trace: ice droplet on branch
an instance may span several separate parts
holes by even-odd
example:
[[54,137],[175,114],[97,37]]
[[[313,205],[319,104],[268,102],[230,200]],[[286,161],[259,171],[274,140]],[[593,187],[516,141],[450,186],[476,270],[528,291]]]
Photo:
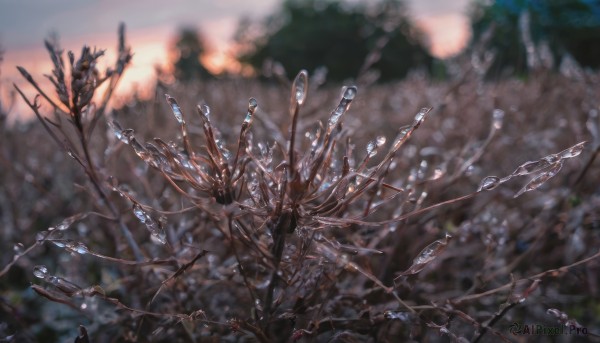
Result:
[[558,173],[562,167],[563,162],[560,160],[551,167],[551,168],[540,174],[534,178],[523,187],[514,197],[515,198],[521,195],[526,192],[537,189],[541,186],[547,181]]
[[254,114],[258,105],[258,104],[255,98],[250,98],[249,100],[248,111],[246,116],[244,120],[244,123],[249,124],[247,125],[251,124],[253,117]]
[[46,281],[50,283],[66,295],[70,296],[81,293],[83,290],[82,288],[72,282],[60,277],[50,275],[45,278]]
[[166,239],[166,233],[162,230],[158,230],[151,232],[151,240],[156,243],[159,244],[166,244],[167,240]]
[[164,231],[163,227],[164,221],[162,216],[158,221],[149,214],[138,204],[133,204],[133,210],[134,214],[138,219],[142,223],[146,225],[146,227],[151,234],[151,240],[155,243],[166,244],[166,234]]
[[446,248],[451,237],[448,233],[444,239],[437,240],[425,247],[414,259],[412,264],[410,268],[400,274],[396,279],[408,275],[417,274],[427,266],[431,262],[439,256]]
[[23,244],[21,243],[17,243],[13,245],[13,250],[16,255],[20,255],[24,253],[25,249]]
[[563,159],[575,157],[581,154],[587,142],[583,141],[569,148],[562,151],[558,154]]
[[123,130],[120,125],[116,120],[112,120],[107,122],[109,127],[113,130],[113,132],[116,138],[124,143],[128,144],[128,138],[123,134]]
[[75,218],[74,217],[70,217],[65,219],[54,228],[57,230],[62,231],[66,230],[75,222]]
[[85,244],[81,242],[77,242],[77,243],[70,244],[66,246],[66,249],[71,252],[81,254],[79,255],[84,255],[90,252],[89,251],[88,247]]
[[379,147],[380,148],[386,142],[386,138],[383,136],[378,136],[376,139],[369,142],[366,149],[367,151],[368,157],[371,158],[377,155]]
[[395,320],[405,321],[409,320],[409,313],[401,311],[395,311],[389,310],[384,312],[384,319]]
[[351,101],[353,100],[357,93],[357,89],[355,86],[351,86],[346,88],[343,94],[343,99],[345,99]]
[[431,108],[422,108],[415,116],[413,125],[416,126],[420,125],[424,120],[426,115],[431,111]]
[[448,241],[451,237],[448,233],[443,240],[437,240],[429,245],[421,251],[419,255],[413,260],[413,264],[420,264],[429,263],[439,255],[447,245]]
[[185,123],[183,117],[183,115],[181,109],[176,100],[166,93],[165,96],[167,100],[178,123],[183,124]]
[[354,85],[346,88],[340,101],[338,105],[331,115],[328,122],[328,130],[332,130],[334,126],[336,126],[345,112],[349,109],[351,103],[357,93],[357,89]]
[[523,164],[516,169],[511,175],[512,176],[518,176],[527,175],[541,170],[549,166],[550,164],[546,161],[542,159],[543,160],[533,161],[529,161]]
[[294,97],[295,102],[299,105],[303,104],[306,98],[308,90],[308,74],[306,70],[301,70],[294,80],[292,93]]
[[33,272],[34,276],[35,276],[42,279],[46,278],[48,271],[47,267],[44,265],[37,265],[39,266],[35,266]]
[[496,176],[488,176],[481,180],[478,191],[486,190],[487,191],[495,189],[500,183],[500,178]]
[[495,109],[493,112],[492,117],[492,127],[496,130],[498,130],[502,128],[503,124],[503,119],[505,115],[504,111],[499,109]]
[[210,107],[206,104],[201,104],[203,105],[199,105],[198,108],[202,114],[203,116],[203,120],[207,121],[206,122],[206,123],[210,122]]
[[146,215],[147,216],[145,212],[141,207],[140,205],[136,204],[134,204],[133,209],[134,215],[138,218],[141,223],[145,223],[146,219]]
[[405,126],[400,129],[398,134],[395,139],[390,150],[393,152],[396,152],[407,138],[408,134],[413,130],[410,126]]

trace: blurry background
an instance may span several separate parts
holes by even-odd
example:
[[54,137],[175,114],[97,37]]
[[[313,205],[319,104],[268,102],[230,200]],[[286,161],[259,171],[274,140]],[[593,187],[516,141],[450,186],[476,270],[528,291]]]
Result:
[[[65,50],[74,50],[77,54],[82,44],[92,44],[100,49],[107,49],[108,61],[114,60],[117,24],[123,21],[127,26],[127,38],[135,55],[120,89],[130,89],[131,84],[143,88],[154,78],[156,66],[170,70],[174,61],[173,48],[182,29],[197,30],[201,37],[204,48],[201,61],[212,74],[226,71],[237,73],[242,69],[236,59],[239,47],[234,40],[234,36],[241,22],[262,23],[265,18],[281,10],[282,0],[253,1],[227,0],[215,2],[210,1],[177,0],[168,2],[152,0],[146,1],[71,1],[67,0],[49,1],[20,1],[0,0],[0,47],[5,51],[1,77],[5,88],[12,82],[23,83],[14,65],[23,65],[33,76],[49,72],[50,64],[42,42],[52,34],[56,34]],[[441,58],[457,53],[466,45],[469,34],[467,15],[468,0],[446,1],[432,0],[404,1],[408,12],[418,27],[426,33],[432,54]],[[361,1],[346,1],[347,4],[360,5]]]
[[123,22],[127,25],[127,39],[135,55],[120,87],[120,93],[150,94],[157,71],[178,80],[221,75],[259,75],[265,73],[264,66],[279,61],[290,77],[304,67],[312,74],[321,64],[328,68],[328,80],[339,81],[356,78],[367,69],[378,70],[378,81],[398,80],[417,67],[438,79],[447,76],[447,65],[442,60],[462,55],[472,59],[474,50],[482,53],[474,63],[484,63],[486,58],[493,65],[485,67],[489,75],[522,75],[541,66],[558,69],[562,64],[577,63],[585,67],[596,68],[600,65],[600,2],[593,0],[560,0],[547,1],[525,0],[464,0],[448,1],[436,0],[324,1],[320,0],[210,1],[177,0],[169,2],[153,0],[145,1],[18,1],[0,0],[0,48],[3,52],[1,84],[6,92],[14,81],[20,86],[26,86],[14,66],[23,66],[33,75],[48,74],[50,67],[42,42],[50,37],[58,37],[63,49],[78,51],[83,44],[93,44],[107,53],[106,63],[113,63],[118,23]]

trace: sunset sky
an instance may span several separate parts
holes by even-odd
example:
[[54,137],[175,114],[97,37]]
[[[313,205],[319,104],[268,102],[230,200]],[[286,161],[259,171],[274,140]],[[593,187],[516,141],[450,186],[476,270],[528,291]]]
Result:
[[[212,70],[221,70],[231,64],[231,38],[236,29],[239,18],[245,16],[257,21],[274,11],[281,0],[263,0],[259,1],[227,0],[214,1],[202,0],[92,0],[0,0],[0,46],[4,52],[4,61],[0,66],[2,87],[6,88],[15,80],[20,83],[15,66],[20,65],[26,68],[31,74],[41,80],[43,73],[49,73],[51,68],[42,43],[51,31],[58,34],[63,48],[78,53],[83,43],[107,50],[106,62],[113,61],[116,48],[118,23],[123,22],[127,25],[127,39],[134,52],[133,64],[126,73],[121,88],[128,88],[133,85],[142,85],[153,78],[155,65],[168,66],[168,49],[177,30],[184,26],[198,27],[206,38],[211,54],[204,59]],[[434,55],[444,57],[455,53],[466,44],[469,35],[466,13],[469,0],[411,0],[406,2],[415,22],[428,33]]]

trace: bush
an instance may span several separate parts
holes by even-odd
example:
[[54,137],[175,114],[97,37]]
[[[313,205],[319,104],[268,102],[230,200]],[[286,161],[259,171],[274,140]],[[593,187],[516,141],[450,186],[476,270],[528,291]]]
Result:
[[[598,167],[593,162],[598,150],[598,74],[587,74],[580,80],[544,74],[530,80],[485,84],[469,75],[454,83],[432,84],[421,78],[363,90],[319,88],[301,71],[291,85],[291,98],[277,87],[248,80],[226,80],[170,86],[166,98],[132,103],[120,109],[108,110],[108,100],[131,56],[122,36],[116,67],[101,76],[94,65],[103,53],[84,48],[79,59],[69,56],[73,71],[67,76],[57,43],[47,43],[55,68],[52,74],[58,100],[36,86],[55,114],[51,117],[41,116],[38,99],[26,99],[39,119],[39,125],[28,124],[19,130],[4,127],[2,151],[4,157],[2,201],[7,207],[5,247],[18,242],[15,252],[3,249],[2,290],[5,310],[13,315],[1,329],[18,341],[65,341],[78,335],[77,342],[134,341],[374,341],[439,340],[441,335],[457,341],[512,337],[511,324],[569,325],[593,334],[599,327],[595,282],[598,271]],[[32,142],[42,136],[40,124],[58,147]],[[94,94],[103,82],[110,83],[104,94]],[[321,122],[323,109],[333,107],[328,118]],[[191,115],[199,96],[215,110],[201,103]],[[35,86],[34,79],[21,67],[22,74]],[[552,184],[541,192],[530,192],[546,183]],[[432,104],[412,115],[401,114]],[[574,340],[592,337],[573,334]]]

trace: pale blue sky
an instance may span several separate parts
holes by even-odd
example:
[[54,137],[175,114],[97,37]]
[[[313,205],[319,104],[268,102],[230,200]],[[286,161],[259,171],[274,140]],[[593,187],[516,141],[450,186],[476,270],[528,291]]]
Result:
[[[185,25],[193,25],[201,27],[206,34],[220,40],[228,38],[234,28],[225,33],[221,33],[222,29],[218,24],[213,29],[210,24],[226,22],[235,24],[240,16],[259,18],[270,14],[280,1],[276,0],[247,1],[241,0],[169,0],[42,0],[0,0],[0,43],[6,50],[29,48],[39,44],[51,31],[55,31],[65,40],[89,36],[99,36],[113,33],[119,22],[124,21],[131,31],[143,30],[159,27],[175,28]],[[406,2],[415,17],[422,20],[447,16],[460,16],[464,14],[469,0],[410,0]]]
[[173,0],[167,1],[159,0],[5,0],[0,0],[0,41],[6,49],[30,47],[40,42],[51,31],[57,32],[65,40],[92,35],[113,34],[119,22],[125,22],[131,31],[153,28],[160,26],[175,27],[183,25],[198,25],[210,33],[210,23],[226,19],[233,20],[243,15],[258,17],[263,13],[269,13],[278,0],[263,0],[254,2],[238,0]]
[[[132,64],[125,76],[120,88],[128,89],[132,84],[145,85],[154,77],[154,66],[159,65],[168,65],[169,57],[167,52],[174,34],[183,26],[194,26],[200,28],[209,45],[212,54],[203,60],[213,71],[231,67],[236,64],[232,59],[230,40],[236,29],[239,18],[243,16],[258,20],[272,13],[281,0],[245,1],[241,0],[40,0],[0,0],[0,47],[5,51],[0,82],[6,90],[12,82],[24,83],[14,67],[20,64],[38,79],[42,79],[41,75],[49,72],[51,68],[42,42],[52,32],[58,33],[63,49],[78,52],[83,44],[107,49],[106,62],[112,61],[117,40],[116,31],[120,22],[125,22],[127,27],[127,39],[134,53]],[[468,39],[467,7],[471,0],[405,0],[415,20],[428,34],[435,55],[443,57],[456,52]],[[356,2],[362,0],[346,0]]]

